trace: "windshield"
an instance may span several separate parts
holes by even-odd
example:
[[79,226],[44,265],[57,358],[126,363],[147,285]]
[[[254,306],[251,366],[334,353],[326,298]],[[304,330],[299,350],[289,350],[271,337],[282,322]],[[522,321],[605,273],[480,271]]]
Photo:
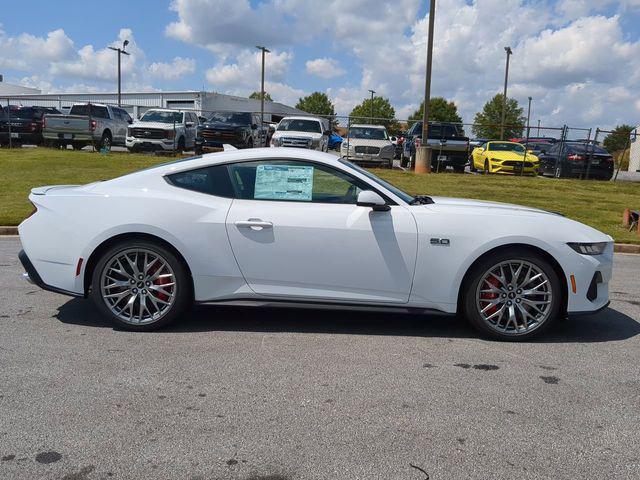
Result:
[[585,153],[604,154],[608,154],[607,150],[601,147],[596,146],[592,144],[588,145],[584,144],[569,144],[567,149],[574,153]]
[[283,119],[279,124],[277,128],[278,131],[295,131],[315,133],[321,133],[320,123],[316,120],[294,119]]
[[488,144],[488,151],[504,151],[520,153],[524,153],[524,146],[520,144],[504,142],[492,142]]
[[175,112],[158,110],[149,110],[142,116],[141,121],[151,122],[170,123],[182,123],[183,117],[183,113],[179,112]]
[[232,124],[247,125],[251,125],[251,113],[221,112],[214,112],[208,120],[210,122],[216,122]]
[[388,135],[386,129],[379,128],[361,127],[353,127],[349,132],[349,137],[356,139],[383,140],[388,140]]
[[410,204],[415,198],[401,190],[389,183],[381,179],[370,172],[361,167],[350,162],[344,159],[338,160],[343,164],[364,175],[369,179],[380,185],[394,194],[405,202]]

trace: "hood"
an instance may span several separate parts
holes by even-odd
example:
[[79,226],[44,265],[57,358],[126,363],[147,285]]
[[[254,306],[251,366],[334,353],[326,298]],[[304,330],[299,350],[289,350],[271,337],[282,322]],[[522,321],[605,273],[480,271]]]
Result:
[[304,138],[310,138],[314,140],[318,140],[322,137],[321,133],[310,132],[296,131],[277,131],[273,133],[273,138],[289,137]]
[[[149,128],[165,130],[173,130],[174,126],[174,123],[154,122],[137,120],[130,124],[128,128]],[[180,123],[176,123],[175,126],[176,128],[184,126]]]
[[343,141],[343,145],[347,146],[347,142],[351,146],[369,146],[382,148],[387,146],[391,146],[392,144],[390,140],[376,140],[372,139],[344,138]]
[[214,122],[205,122],[201,127],[206,128],[220,130],[234,130],[240,128],[248,128],[251,126],[244,124],[236,123]]
[[513,204],[469,199],[446,197],[438,197],[431,196],[436,206],[447,206],[463,208],[479,208],[497,211],[512,212],[522,212],[537,213],[553,215],[559,215],[556,213],[547,211],[540,209]]
[[[502,160],[507,160],[524,161],[524,154],[514,152],[504,151],[495,151],[493,152],[488,152],[488,157],[497,159]],[[536,161],[539,159],[533,154],[527,154],[527,161]]]

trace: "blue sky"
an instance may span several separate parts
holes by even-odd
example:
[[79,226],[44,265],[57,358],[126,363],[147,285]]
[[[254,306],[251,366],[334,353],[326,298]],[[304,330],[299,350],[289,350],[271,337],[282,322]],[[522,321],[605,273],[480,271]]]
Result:
[[[325,0],[218,0],[132,1],[112,0],[106,8],[93,2],[33,0],[29,2],[14,2],[0,13],[0,71],[9,82],[34,86],[45,91],[113,91],[115,86],[115,54],[104,48],[129,38],[132,56],[125,61],[123,82],[126,90],[208,90],[243,95],[259,88],[259,56],[253,45],[263,43],[273,50],[267,61],[267,89],[275,99],[292,105],[298,97],[317,90],[329,93],[339,113],[347,113],[373,89],[390,99],[400,117],[405,117],[417,107],[423,90],[427,1]],[[525,105],[528,95],[534,98],[534,119],[541,119],[543,124],[608,127],[622,122],[640,124],[640,0],[539,0],[438,0],[433,93],[455,101],[467,122],[486,100],[501,90],[504,62],[503,46],[510,45],[514,50],[509,94]]]

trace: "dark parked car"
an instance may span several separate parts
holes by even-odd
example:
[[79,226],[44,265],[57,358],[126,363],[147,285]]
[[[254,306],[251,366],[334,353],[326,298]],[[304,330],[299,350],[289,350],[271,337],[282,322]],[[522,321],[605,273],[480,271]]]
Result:
[[0,116],[0,145],[8,145],[11,138],[11,146],[20,146],[23,144],[29,144],[40,145],[43,141],[42,132],[44,114],[61,114],[58,110],[51,107],[29,106],[18,106],[12,105],[1,109]]
[[539,173],[543,174],[551,174],[558,178],[565,177],[584,177],[589,171],[589,178],[608,180],[612,179],[614,168],[614,163],[613,158],[604,148],[591,144],[567,142],[561,142],[553,145],[546,153],[539,155],[540,164],[539,169]]
[[260,115],[246,112],[214,112],[207,121],[197,127],[195,146],[195,150],[198,155],[207,150],[218,150],[222,149],[224,144],[228,144],[238,148],[244,148],[263,147],[267,145],[266,141],[268,128],[266,127],[260,128]]
[[534,142],[527,145],[528,150],[538,157],[543,154],[544,154],[552,148],[554,144],[552,143]]
[[[444,170],[447,166],[451,166],[456,172],[463,173],[468,162],[469,150],[469,139],[460,132],[456,124],[440,122],[429,122],[428,139],[428,144],[432,150],[432,156],[431,167],[434,172]],[[416,145],[416,141],[422,142],[422,122],[418,121],[409,130],[403,143],[403,149],[401,163],[403,167],[408,165],[409,160],[412,164],[415,159]]]

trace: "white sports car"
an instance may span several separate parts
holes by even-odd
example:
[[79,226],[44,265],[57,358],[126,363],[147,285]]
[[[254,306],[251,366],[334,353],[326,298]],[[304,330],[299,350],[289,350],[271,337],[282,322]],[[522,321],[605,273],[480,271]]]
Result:
[[36,209],[19,227],[23,251],[19,254],[28,280],[47,290],[78,297],[93,297],[98,308],[117,325],[133,330],[152,330],[177,319],[193,302],[266,301],[396,308],[420,312],[463,313],[480,331],[501,339],[525,339],[541,331],[561,315],[596,311],[608,306],[608,285],[612,272],[613,245],[611,237],[557,214],[513,205],[457,199],[409,195],[359,167],[326,153],[292,148],[266,148],[209,154],[161,165],[107,181],[81,186],[47,186],[33,189],[30,198]]

